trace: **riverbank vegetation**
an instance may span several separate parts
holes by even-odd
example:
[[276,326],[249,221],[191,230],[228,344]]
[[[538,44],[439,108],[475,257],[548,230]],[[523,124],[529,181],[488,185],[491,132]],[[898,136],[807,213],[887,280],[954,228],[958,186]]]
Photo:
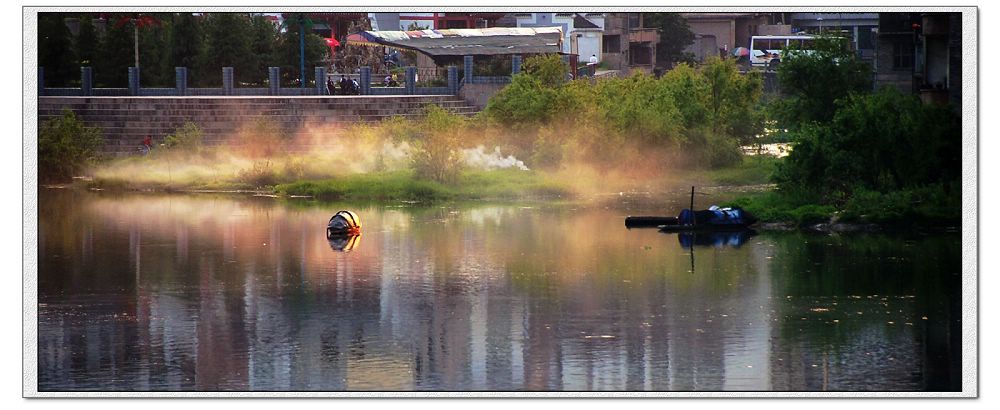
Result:
[[250,121],[226,140],[208,143],[196,125],[186,123],[147,156],[114,160],[94,169],[92,187],[107,189],[220,190],[250,190],[329,198],[426,200],[531,197],[578,197],[586,194],[631,191],[659,191],[696,180],[700,184],[763,184],[776,165],[772,159],[758,159],[744,163],[740,147],[760,132],[764,119],[756,103],[762,93],[760,77],[740,75],[732,61],[714,60],[699,69],[683,65],[660,78],[642,74],[604,80],[566,80],[566,65],[558,55],[527,58],[523,71],[475,117],[460,116],[432,104],[420,118],[397,117],[375,123],[359,123],[348,126],[308,125],[293,133],[281,129],[265,117]]
[[44,122],[39,129],[38,138],[38,178],[40,182],[65,181],[78,174],[97,160],[99,147],[103,142],[103,137],[99,129],[85,126],[71,110],[65,109],[61,116]]
[[565,78],[565,67],[559,56],[533,57],[524,62],[524,74],[516,75],[510,85],[492,98],[481,116],[488,128],[514,131],[518,138],[506,139],[516,154],[535,157],[540,166],[558,166],[561,160],[581,161],[598,166],[660,172],[668,169],[734,166],[741,161],[740,145],[748,143],[763,130],[763,115],[758,105],[762,92],[762,80],[757,74],[741,75],[732,60],[713,59],[699,69],[683,64],[659,78],[640,73],[626,77],[592,81],[585,80],[569,81]]
[[743,198],[735,202],[766,220],[807,224],[830,220],[849,222],[888,224],[946,224],[959,222],[961,214],[961,118],[948,107],[924,104],[917,98],[888,88],[872,91],[870,85],[870,71],[835,40],[817,41],[815,53],[790,53],[779,69],[779,82],[787,97],[775,101],[770,108],[779,129],[784,129],[794,148],[786,159],[778,165],[772,178],[778,190],[761,196]]
[[[867,68],[836,41],[819,41],[811,53],[788,53],[777,75],[784,95],[761,107],[762,80],[756,73],[741,74],[731,60],[714,59],[697,68],[682,63],[659,78],[639,73],[624,78],[569,80],[560,56],[541,56],[525,59],[523,70],[474,117],[455,114],[436,106],[427,106],[425,116],[343,126],[308,125],[292,134],[264,117],[249,122],[224,141],[206,142],[196,124],[184,124],[149,155],[109,161],[93,170],[92,188],[193,190],[202,189],[250,190],[333,199],[411,200],[563,198],[610,192],[661,192],[681,185],[775,185],[775,190],[734,200],[763,220],[811,224],[830,220],[862,223],[955,222],[960,218],[961,118],[949,108],[921,103],[916,97],[891,90],[870,91]],[[793,149],[787,158],[745,157],[739,147],[759,143],[762,137],[789,141]],[[40,148],[40,163],[56,163],[47,157],[56,151]],[[88,163],[78,154],[71,163],[78,169]]]

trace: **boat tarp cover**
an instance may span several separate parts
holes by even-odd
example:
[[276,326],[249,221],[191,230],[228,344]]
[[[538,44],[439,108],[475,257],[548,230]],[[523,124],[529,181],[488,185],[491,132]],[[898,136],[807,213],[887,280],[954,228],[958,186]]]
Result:
[[481,29],[455,29],[400,31],[364,31],[350,35],[347,39],[347,45],[384,46],[413,50],[420,52],[432,57],[441,56],[533,54],[561,53],[562,27],[539,27],[535,28],[513,27],[496,27]]
[[683,209],[678,218],[678,222],[682,225],[691,225],[693,215],[695,224],[720,225],[744,225],[749,223],[748,216],[742,209],[737,207],[731,208],[721,208],[713,207],[708,210],[695,211],[693,212],[689,209]]

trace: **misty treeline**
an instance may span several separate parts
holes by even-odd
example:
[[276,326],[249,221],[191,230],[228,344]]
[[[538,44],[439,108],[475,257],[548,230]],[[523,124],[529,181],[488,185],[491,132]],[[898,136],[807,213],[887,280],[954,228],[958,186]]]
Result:
[[492,97],[483,114],[487,126],[509,128],[513,147],[531,155],[535,166],[558,165],[558,160],[571,153],[590,163],[620,167],[645,162],[649,165],[712,167],[731,165],[741,160],[740,146],[752,143],[763,130],[764,118],[761,108],[762,80],[758,73],[741,74],[733,60],[713,59],[697,68],[682,63],[659,78],[640,73],[621,78],[568,80],[563,62],[558,55],[529,57],[523,65],[524,73],[514,76],[511,85]]
[[[190,87],[219,87],[222,83],[222,67],[234,67],[235,82],[248,86],[262,86],[268,77],[267,68],[272,66],[281,67],[283,84],[292,84],[299,76],[299,25],[293,22],[282,31],[264,16],[254,13],[205,13],[197,15],[190,13],[40,13],[38,20],[38,65],[45,68],[46,85],[52,87],[79,86],[81,81],[80,67],[93,67],[95,87],[127,87],[127,68],[134,65],[134,28],[131,22],[118,23],[122,18],[153,17],[138,28],[141,81],[143,87],[175,87],[175,67],[187,67]],[[310,78],[313,67],[324,65],[323,61],[329,57],[329,49],[321,36],[308,32],[305,37],[305,56],[306,78]],[[66,24],[66,19],[79,19],[79,32],[74,36]]]

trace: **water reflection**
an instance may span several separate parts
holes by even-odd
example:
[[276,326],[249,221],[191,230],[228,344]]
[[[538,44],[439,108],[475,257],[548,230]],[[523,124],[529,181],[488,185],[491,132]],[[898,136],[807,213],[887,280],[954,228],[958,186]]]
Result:
[[[960,252],[958,236],[903,238],[877,236],[849,238],[768,233],[742,238],[740,245],[700,248],[693,274],[689,252],[657,231],[608,230],[606,220],[628,211],[547,206],[468,206],[402,207],[282,205],[270,199],[197,196],[99,195],[69,191],[41,191],[39,215],[39,389],[44,390],[894,390],[959,389],[960,363]],[[342,208],[356,209],[365,221],[364,245],[331,243],[323,233],[329,216]]]
[[721,248],[728,247],[738,248],[748,242],[752,237],[757,235],[757,232],[751,229],[744,229],[736,231],[731,231],[713,232],[709,231],[703,232],[681,232],[677,233],[679,243],[681,247],[688,248],[692,248],[693,246]]
[[346,235],[328,235],[327,239],[330,246],[334,251],[343,252],[351,252],[359,244],[361,236],[360,234],[354,235],[344,234]]

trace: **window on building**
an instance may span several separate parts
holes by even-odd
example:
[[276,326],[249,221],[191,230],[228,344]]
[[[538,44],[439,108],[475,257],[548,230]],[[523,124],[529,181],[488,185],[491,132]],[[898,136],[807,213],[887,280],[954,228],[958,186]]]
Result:
[[873,31],[874,27],[860,26],[858,28],[858,36],[857,41],[858,45],[858,49],[875,49],[875,34]]
[[652,64],[652,48],[649,43],[634,43],[630,44],[629,53],[629,61],[630,65],[648,65]]
[[602,42],[602,48],[604,53],[621,53],[621,39],[620,35],[604,35]]
[[629,23],[628,27],[632,28],[633,29],[637,28],[641,28],[641,24],[640,15],[639,13],[629,13],[628,18]]
[[893,43],[893,69],[897,70],[912,69],[914,62],[913,47],[911,44],[901,43]]

